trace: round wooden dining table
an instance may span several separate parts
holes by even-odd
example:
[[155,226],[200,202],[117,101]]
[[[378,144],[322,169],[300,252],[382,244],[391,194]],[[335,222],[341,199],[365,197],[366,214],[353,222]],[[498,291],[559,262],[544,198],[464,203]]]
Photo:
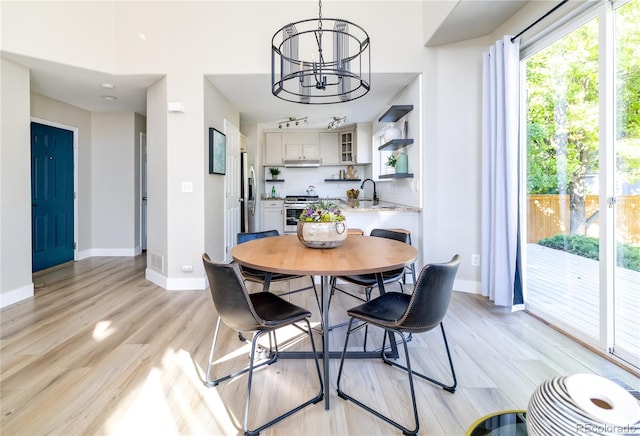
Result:
[[[418,250],[409,244],[385,238],[356,235],[349,235],[342,246],[329,249],[308,248],[299,241],[297,235],[283,235],[252,240],[235,246],[231,252],[233,259],[241,265],[272,273],[321,276],[322,318],[323,326],[322,333],[323,337],[322,352],[325,390],[329,385],[329,362],[331,355],[328,349],[329,339],[329,315],[328,311],[329,291],[329,277],[334,276],[341,276],[363,274],[377,274],[380,293],[384,293],[384,286],[381,273],[401,268],[414,262],[418,256]],[[329,409],[329,394],[325,391],[325,409]]]

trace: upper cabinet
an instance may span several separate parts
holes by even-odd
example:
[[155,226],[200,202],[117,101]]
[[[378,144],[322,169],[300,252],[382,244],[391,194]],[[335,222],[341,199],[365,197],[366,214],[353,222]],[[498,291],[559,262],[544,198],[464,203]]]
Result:
[[321,164],[324,165],[339,165],[340,163],[339,159],[340,155],[339,133],[335,132],[320,132],[320,142]]
[[285,143],[285,160],[315,160],[319,159],[318,144],[295,144]]
[[372,162],[372,123],[357,123],[355,129],[355,155],[356,163],[361,164],[368,164]]
[[265,134],[264,155],[263,153],[264,158],[263,165],[266,166],[279,166],[283,165],[283,134],[275,132],[269,132]]
[[322,132],[307,130],[286,131],[278,132],[265,132],[264,152],[263,166],[293,166],[292,161],[299,161],[302,167],[302,162],[310,160],[323,166],[331,166],[365,164],[371,163],[372,150],[371,131],[372,123],[358,123],[348,128],[334,131]]
[[340,133],[340,148],[339,159],[341,164],[352,164],[356,163],[356,158],[354,144],[354,136],[355,136],[353,131],[345,131]]

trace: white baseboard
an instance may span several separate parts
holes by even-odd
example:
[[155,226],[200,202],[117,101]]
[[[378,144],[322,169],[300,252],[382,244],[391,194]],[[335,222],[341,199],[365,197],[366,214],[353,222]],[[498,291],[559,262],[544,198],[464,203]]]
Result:
[[207,287],[207,285],[204,277],[198,277],[194,278],[167,278],[167,290],[170,291],[193,290],[205,290]]
[[167,279],[165,276],[158,272],[154,270],[147,268],[145,270],[145,278],[158,286],[162,287],[163,289],[167,289]]
[[454,285],[453,287],[454,291],[477,294],[481,294],[481,283],[476,281],[462,280],[454,280]]
[[82,260],[91,257],[98,257],[102,256],[107,257],[132,257],[137,255],[142,252],[137,248],[91,248],[93,249],[82,250],[77,252],[77,260]]
[[145,278],[155,284],[169,291],[194,290],[203,290],[207,289],[206,277],[184,278],[168,278],[158,272],[151,269],[147,268],[145,272]]
[[0,308],[3,308],[34,296],[34,287],[33,282],[27,285],[7,292],[0,293]]

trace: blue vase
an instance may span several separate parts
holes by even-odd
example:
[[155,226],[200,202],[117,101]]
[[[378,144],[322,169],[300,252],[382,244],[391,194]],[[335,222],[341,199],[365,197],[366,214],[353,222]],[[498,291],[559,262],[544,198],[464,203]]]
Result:
[[408,173],[408,158],[406,154],[405,153],[401,153],[397,155],[397,159],[395,169],[396,167],[396,173],[400,174],[404,174]]

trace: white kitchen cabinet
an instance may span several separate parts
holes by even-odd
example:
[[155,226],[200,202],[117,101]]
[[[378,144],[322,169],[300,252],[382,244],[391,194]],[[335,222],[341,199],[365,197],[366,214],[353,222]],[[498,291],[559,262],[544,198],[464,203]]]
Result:
[[285,160],[308,160],[312,159],[315,160],[319,159],[318,145],[314,144],[285,144]]
[[276,133],[269,132],[265,134],[264,157],[263,166],[282,166],[283,164],[282,158],[283,152],[283,133]]
[[340,164],[352,164],[356,163],[356,159],[354,143],[354,133],[351,129],[350,131],[346,131],[340,132]]
[[275,229],[282,235],[284,232],[284,200],[262,200],[262,231]]
[[355,140],[354,138],[355,146],[355,155],[356,163],[361,164],[368,164],[372,162],[372,123],[356,123]]
[[321,165],[340,165],[340,152],[339,133],[335,132],[320,132],[320,145],[321,161]]

